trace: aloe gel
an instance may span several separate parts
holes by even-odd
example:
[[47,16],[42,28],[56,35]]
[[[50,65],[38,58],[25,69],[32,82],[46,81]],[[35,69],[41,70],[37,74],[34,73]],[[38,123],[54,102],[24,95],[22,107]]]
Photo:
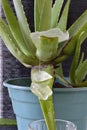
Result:
[[54,71],[53,73],[54,69],[53,66],[49,65],[45,66],[41,66],[32,68],[31,73],[31,79],[32,81],[31,86],[31,90],[37,97],[38,95],[38,97],[42,111],[45,119],[48,130],[56,130],[56,126],[54,113],[54,109],[52,95],[53,91],[52,93],[52,88],[54,80]]

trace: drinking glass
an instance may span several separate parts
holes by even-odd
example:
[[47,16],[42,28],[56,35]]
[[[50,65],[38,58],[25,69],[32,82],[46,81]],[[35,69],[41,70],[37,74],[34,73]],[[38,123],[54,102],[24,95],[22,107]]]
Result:
[[[56,122],[56,127],[57,129],[55,130],[77,130],[77,129],[74,123],[71,122],[66,120],[57,119],[55,120]],[[45,125],[45,120],[44,119],[42,120],[33,121],[29,126],[29,129],[27,130],[47,130],[46,123]]]

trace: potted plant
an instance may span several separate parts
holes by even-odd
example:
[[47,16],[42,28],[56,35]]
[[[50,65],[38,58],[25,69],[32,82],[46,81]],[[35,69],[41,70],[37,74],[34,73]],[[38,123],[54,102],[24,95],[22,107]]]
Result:
[[[2,2],[2,6],[7,20],[7,24],[1,17],[0,19],[0,35],[8,49],[24,66],[28,68],[31,67],[31,83],[30,90],[37,96],[45,118],[48,130],[52,130],[56,129],[54,110],[54,106],[56,106],[56,102],[53,107],[53,103],[53,91],[52,91],[54,80],[55,82],[55,77],[59,79],[60,80],[59,85],[64,87],[65,86],[70,88],[64,88],[63,90],[65,93],[68,89],[68,94],[69,96],[69,91],[73,90],[75,94],[75,92],[79,89],[75,88],[71,88],[79,86],[77,87],[87,86],[87,80],[86,82],[84,78],[86,75],[86,67],[87,61],[83,61],[84,55],[83,53],[79,61],[81,45],[86,38],[87,36],[87,11],[85,11],[69,29],[66,29],[68,12],[69,7],[70,3],[70,0],[67,0],[67,1],[62,12],[63,13],[60,13],[63,5],[63,0],[56,0],[53,6],[52,5],[52,0],[34,0],[34,22],[35,32],[31,32],[29,28],[29,25],[25,16],[22,5],[21,0],[13,0],[14,5],[16,13],[16,17],[14,14],[8,2],[8,0],[3,0]],[[17,97],[23,99],[23,103],[25,101],[24,97],[28,96],[28,90],[30,88],[26,88],[26,95],[22,92],[24,88],[20,87],[22,90],[20,95],[18,91],[17,92],[19,84],[18,80],[13,80],[15,81],[9,80],[11,81],[4,82],[4,86],[10,86],[8,87],[10,95],[11,96],[13,97],[12,104],[13,102],[13,107],[18,110],[17,106],[18,104],[17,99],[18,101]],[[70,80],[67,81],[63,76],[62,67],[61,63],[68,58],[71,54],[74,54],[74,56],[71,67],[70,72]],[[18,130],[27,129],[27,124],[29,123],[27,119],[26,120],[21,119],[21,123],[19,119],[22,115],[24,113],[20,110],[16,114],[18,115],[17,120],[19,124],[20,122],[22,127],[18,126]],[[14,83],[16,87],[16,99],[14,96],[14,89],[13,91],[14,85],[11,89],[11,87]],[[27,114],[28,116],[28,107],[25,111],[25,107],[22,106],[22,110],[27,112],[26,116]],[[65,114],[64,117],[67,118],[68,115],[71,116],[71,113],[68,112],[67,116]],[[37,102],[37,100],[35,96],[31,98]],[[21,82],[25,87],[25,84],[21,78]],[[29,84],[29,80],[25,79],[26,83]],[[58,109],[55,109],[55,113],[57,113]],[[63,91],[61,89],[57,88],[59,91]],[[21,101],[19,104],[20,108],[21,106]],[[26,100],[28,101],[29,100],[29,96]],[[59,113],[57,115],[60,119]],[[80,96],[78,96],[80,92],[79,92],[77,96],[78,97]],[[85,130],[86,127],[84,126],[84,130]],[[56,97],[55,101],[58,99]],[[74,115],[73,111],[72,114]],[[26,121],[27,120],[27,123],[25,123]]]

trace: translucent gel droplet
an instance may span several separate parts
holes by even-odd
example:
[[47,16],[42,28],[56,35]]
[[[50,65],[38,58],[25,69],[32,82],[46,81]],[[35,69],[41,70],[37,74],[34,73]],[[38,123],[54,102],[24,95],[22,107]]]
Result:
[[52,91],[49,86],[47,86],[45,87],[39,84],[32,83],[31,86],[31,88],[30,88],[33,93],[37,96],[39,96],[37,97],[43,100],[47,100],[49,96],[53,95],[52,94]]

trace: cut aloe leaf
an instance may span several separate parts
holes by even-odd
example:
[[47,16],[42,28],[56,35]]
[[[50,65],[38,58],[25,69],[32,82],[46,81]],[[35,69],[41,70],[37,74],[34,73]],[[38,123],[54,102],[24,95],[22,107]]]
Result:
[[37,51],[36,54],[39,59],[39,60],[44,61],[50,61],[51,60],[56,56],[58,47],[58,38],[56,37],[52,38],[48,38],[44,36],[41,36],[37,47]]
[[[56,130],[56,125],[55,121],[54,110],[52,98],[52,88],[54,80],[53,71],[53,66],[49,65],[47,66],[40,66],[33,68],[32,67],[31,76],[32,83],[31,86],[31,90],[37,97],[38,95],[38,97],[41,107],[47,126],[48,130]],[[40,73],[40,74],[39,78],[37,75]],[[41,72],[39,72],[40,70]],[[46,74],[46,78],[45,76]]]
[[51,79],[52,77],[50,74],[44,71],[38,70],[33,70],[32,73],[31,78],[32,76],[32,81],[37,82],[43,82],[43,81]]
[[53,69],[51,66],[46,66],[46,69],[43,65],[43,68],[40,68],[38,65],[38,68],[32,68],[31,73],[31,81],[32,79],[31,87],[30,87],[32,92],[37,96],[39,96],[37,97],[43,100],[47,100],[50,95],[52,95],[52,89],[53,79],[54,79],[52,75],[52,74],[49,73],[50,70]]
[[50,87],[45,84],[47,83],[42,84],[44,83],[32,83],[30,88],[33,93],[37,96],[39,97],[39,99],[43,100],[47,100],[49,97],[50,96],[52,95],[52,91]]
[[39,99],[40,104],[42,109],[43,115],[44,115],[47,127],[48,130],[56,130],[56,125],[54,111],[54,107],[52,97],[51,95],[47,100],[41,100]]
[[[51,60],[60,53],[60,46],[65,46],[60,42],[65,41],[68,39],[69,39],[69,33],[67,32],[63,32],[59,29],[57,28],[53,28],[55,29],[51,29],[47,31],[46,31],[31,33],[31,37],[33,41],[33,42],[37,49],[37,53],[36,51],[37,56],[39,59],[39,60],[47,62]],[[59,49],[58,47],[59,45]]]
[[65,41],[69,40],[69,35],[68,31],[64,32],[63,32],[58,28],[52,28],[54,29],[50,29],[46,31],[37,32],[31,33],[31,37],[35,46],[37,47],[38,45],[38,43],[40,36],[44,36],[50,38],[58,37],[58,40],[60,43]]

